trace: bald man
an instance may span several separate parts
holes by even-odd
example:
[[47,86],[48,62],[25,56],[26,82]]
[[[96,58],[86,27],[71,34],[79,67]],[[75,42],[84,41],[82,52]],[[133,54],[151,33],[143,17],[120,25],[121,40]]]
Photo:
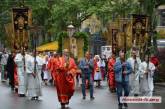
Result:
[[69,103],[69,99],[70,100],[74,93],[74,88],[75,90],[74,85],[75,87],[74,76],[76,72],[77,68],[77,67],[73,58],[70,57],[69,52],[66,48],[64,51],[63,49],[63,56],[59,58],[59,59],[55,64],[54,66],[56,66],[55,71],[56,69],[55,74],[56,72],[55,79],[56,87],[57,91],[58,99],[61,104],[61,108],[64,109],[66,105],[70,104]]

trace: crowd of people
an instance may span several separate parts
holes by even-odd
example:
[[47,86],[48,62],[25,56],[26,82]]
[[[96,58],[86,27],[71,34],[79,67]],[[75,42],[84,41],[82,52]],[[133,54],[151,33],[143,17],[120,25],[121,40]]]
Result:
[[[125,97],[132,96],[136,97],[139,96],[144,96],[151,97],[153,96],[154,84],[153,78],[158,68],[159,62],[156,56],[153,55],[151,56],[148,54],[145,55],[145,59],[143,60],[140,59],[139,55],[139,51],[134,46],[131,51],[131,56],[127,59],[126,60],[125,53],[122,49],[119,53],[119,57],[116,58],[114,53],[112,56],[109,60],[108,63],[108,77],[109,77],[108,81],[111,92],[117,92],[119,107],[119,109],[122,109],[123,105],[126,109],[128,107],[127,103],[121,103],[120,98],[120,97],[125,96]],[[124,90],[124,94],[123,96],[123,92]]]
[[[9,83],[11,87],[11,90],[15,91],[21,97],[26,97],[31,100],[39,100],[39,97],[42,96],[42,88],[43,84],[47,85],[51,82],[56,88],[58,99],[61,104],[62,109],[64,109],[69,103],[69,101],[73,95],[75,90],[75,83],[79,84],[80,79],[81,80],[82,98],[84,101],[86,98],[86,90],[89,89],[90,91],[90,99],[93,100],[95,99],[94,94],[94,84],[96,81],[96,87],[100,88],[102,85],[102,81],[107,81],[109,88],[112,93],[116,93],[118,98],[119,109],[122,109],[123,106],[127,108],[128,107],[127,103],[120,103],[120,97],[125,96],[152,96],[154,88],[153,80],[154,74],[157,70],[158,65],[159,63],[157,58],[153,56],[149,57],[147,54],[144,61],[141,60],[138,54],[138,50],[136,48],[132,48],[131,53],[131,57],[126,59],[125,53],[122,49],[119,53],[119,58],[114,52],[107,60],[104,56],[102,59],[99,55],[92,56],[88,50],[85,54],[85,57],[77,61],[72,57],[67,49],[64,49],[62,55],[55,52],[39,53],[18,50],[14,53],[6,53],[6,51],[0,52],[1,76],[1,81],[4,82],[9,78]],[[124,95],[122,94],[124,90]]]

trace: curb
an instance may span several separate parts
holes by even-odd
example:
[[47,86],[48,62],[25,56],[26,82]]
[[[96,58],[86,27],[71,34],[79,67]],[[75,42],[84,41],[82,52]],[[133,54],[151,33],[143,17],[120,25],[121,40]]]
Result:
[[154,85],[156,86],[165,87],[165,83],[155,83]]

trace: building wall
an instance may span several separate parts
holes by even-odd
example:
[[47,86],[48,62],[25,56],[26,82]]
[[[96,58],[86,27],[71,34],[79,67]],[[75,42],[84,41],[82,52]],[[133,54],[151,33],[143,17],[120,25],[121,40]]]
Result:
[[130,48],[132,45],[132,32],[131,21],[132,20],[128,21],[126,28],[126,34],[125,34],[122,32],[121,31],[120,24],[122,23],[118,20],[112,22],[110,22],[107,28],[108,28],[106,32],[105,31],[104,36],[106,40],[108,45],[112,45],[112,29],[117,29],[118,31],[117,36],[116,34],[117,40],[117,44],[118,48],[123,48],[124,46],[124,35],[126,35],[126,38],[127,48]]
[[[83,52],[84,42],[82,38],[75,39],[74,37],[75,41],[74,41],[75,42],[74,45],[76,46],[76,49],[73,51],[72,52],[74,52],[74,53],[71,54],[75,54],[77,58],[79,59],[81,58],[84,57],[84,51]],[[71,45],[73,45],[72,40],[70,40],[70,38],[65,38],[63,39],[63,49],[69,49],[70,52],[71,52]],[[71,39],[73,39],[72,37]],[[75,52],[77,52],[75,53]]]
[[158,12],[158,25],[156,29],[156,31],[160,34],[160,38],[165,38],[165,5],[160,5],[162,6],[159,6],[157,10]]
[[92,34],[93,34],[100,31],[101,29],[101,22],[94,13],[93,15],[89,17],[89,18],[82,22],[81,29],[81,31],[87,28],[89,28],[89,32]]

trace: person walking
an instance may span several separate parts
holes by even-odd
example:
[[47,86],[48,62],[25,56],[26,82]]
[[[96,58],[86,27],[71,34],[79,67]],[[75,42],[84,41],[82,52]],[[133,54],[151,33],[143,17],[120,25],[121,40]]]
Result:
[[86,80],[88,80],[90,91],[90,99],[93,100],[94,99],[93,92],[93,81],[92,74],[94,66],[94,64],[93,59],[90,58],[90,54],[91,53],[87,52],[86,51],[85,58],[81,59],[79,65],[79,69],[80,67],[82,74],[81,72],[82,80],[82,91],[83,99],[86,99]]
[[[125,59],[125,54],[123,50],[122,49],[119,53],[119,57],[120,58],[116,59],[116,62],[114,66],[115,78],[117,91],[118,103],[119,109],[122,109],[123,103],[121,103],[120,98],[120,97],[124,96],[122,95],[124,89],[124,95],[126,98],[129,94],[129,76],[132,72],[132,69],[130,64]],[[126,108],[128,107],[127,103],[124,103],[124,107]]]

